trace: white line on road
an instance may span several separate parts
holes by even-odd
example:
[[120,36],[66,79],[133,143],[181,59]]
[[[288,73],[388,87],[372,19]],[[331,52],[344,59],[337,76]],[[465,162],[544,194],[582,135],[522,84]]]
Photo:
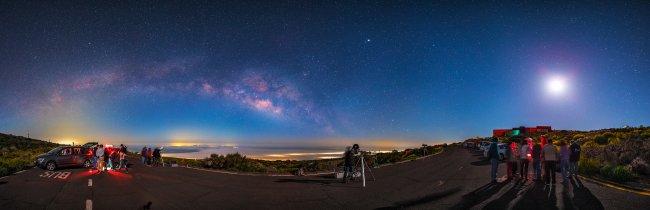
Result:
[[88,179],[88,187],[92,187],[92,179]]
[[86,207],[85,210],[92,210],[92,200],[88,199],[87,198],[85,205],[86,203]]

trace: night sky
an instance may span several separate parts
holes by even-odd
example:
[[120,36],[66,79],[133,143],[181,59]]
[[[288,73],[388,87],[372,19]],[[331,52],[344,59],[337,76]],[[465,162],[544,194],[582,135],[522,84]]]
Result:
[[490,135],[493,128],[520,126],[550,125],[555,128],[584,130],[627,126],[650,125],[650,4],[646,1],[614,1],[607,3],[533,3],[497,1],[420,3],[401,1],[366,2],[298,1],[273,1],[216,3],[195,1],[163,2],[78,3],[0,1],[0,132],[65,142],[95,140],[114,142],[235,142],[241,144],[261,144],[271,142],[297,142],[302,143],[364,141],[389,144],[397,142],[435,142]]

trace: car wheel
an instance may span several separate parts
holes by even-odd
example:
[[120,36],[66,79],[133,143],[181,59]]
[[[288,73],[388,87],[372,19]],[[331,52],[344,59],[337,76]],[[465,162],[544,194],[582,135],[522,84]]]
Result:
[[83,167],[87,168],[91,167],[91,163],[90,160],[85,160],[83,164]]
[[46,164],[46,169],[52,171],[56,169],[56,164],[53,162],[51,161]]

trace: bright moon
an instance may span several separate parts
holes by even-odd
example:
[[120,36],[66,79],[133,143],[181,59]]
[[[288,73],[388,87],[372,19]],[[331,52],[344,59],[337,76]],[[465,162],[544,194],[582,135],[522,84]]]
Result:
[[561,95],[565,93],[567,88],[567,82],[565,78],[557,76],[550,78],[546,83],[546,88],[548,92],[554,95]]

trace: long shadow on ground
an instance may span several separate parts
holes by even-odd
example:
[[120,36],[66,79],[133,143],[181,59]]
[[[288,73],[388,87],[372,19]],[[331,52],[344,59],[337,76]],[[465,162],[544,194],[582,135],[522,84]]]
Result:
[[511,201],[515,199],[521,190],[527,187],[526,182],[526,180],[518,179],[511,188],[500,197],[488,203],[484,208],[485,209],[505,209]]
[[397,202],[395,203],[391,206],[379,208],[377,209],[399,209],[407,207],[411,207],[424,204],[435,201],[453,194],[460,191],[462,189],[458,187],[450,189],[439,192],[436,192],[419,198],[403,201]]
[[583,209],[598,210],[604,209],[604,207],[598,198],[593,195],[590,190],[585,187],[582,182],[578,177],[574,177],[574,179],[571,179],[571,186],[573,190],[574,197],[571,201],[575,207],[579,209]]
[[[604,209],[602,204],[588,189],[583,186],[581,181],[577,178],[577,182],[571,181],[570,185],[564,185],[559,183],[554,185],[550,193],[549,194],[548,186],[541,182],[535,182],[531,188],[527,190],[519,202],[514,205],[512,209],[559,209],[556,205],[557,199],[555,190],[558,188],[562,188],[563,192],[560,199],[562,199],[565,209],[580,209],[599,210]],[[501,204],[499,205],[493,205],[491,209],[502,209],[506,207],[506,205]],[[572,199],[569,193],[572,189],[573,195]]]
[[[520,201],[513,206],[513,209],[557,209],[556,204],[556,195],[555,191],[558,186],[561,187],[561,185],[554,185],[554,187],[549,190],[547,185],[542,182],[534,182],[532,187],[521,196],[523,196]],[[498,206],[492,206],[496,208]]]
[[450,208],[453,209],[468,209],[476,205],[489,198],[496,193],[510,182],[510,180],[508,180],[498,183],[490,183],[480,187],[477,189],[467,194],[463,195],[460,202]]

